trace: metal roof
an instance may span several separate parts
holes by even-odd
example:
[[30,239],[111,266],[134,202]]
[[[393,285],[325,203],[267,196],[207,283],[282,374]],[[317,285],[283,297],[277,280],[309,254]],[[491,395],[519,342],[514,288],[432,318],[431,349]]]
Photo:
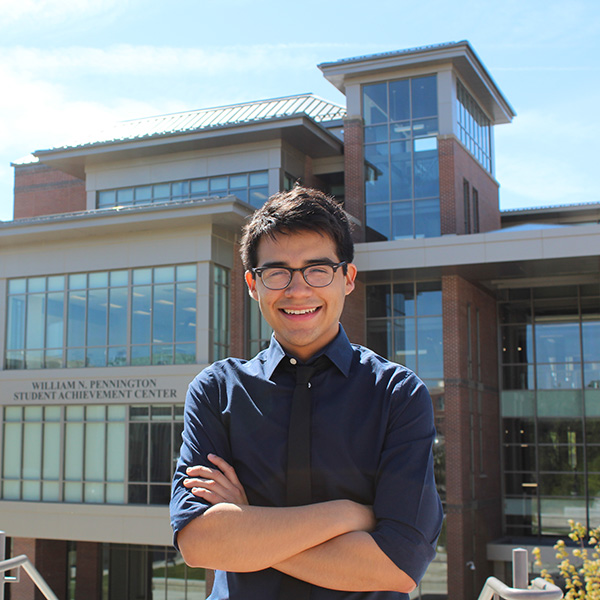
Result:
[[442,43],[415,47],[393,51],[389,51],[385,52],[346,58],[328,62],[325,62],[318,65],[319,68],[326,67],[333,65],[337,65],[357,62],[381,58],[398,56],[439,49],[456,46],[465,42],[448,42]]
[[544,205],[504,209],[500,210],[502,215],[520,213],[525,213],[537,211],[547,211],[568,209],[583,210],[587,208],[600,208],[600,202],[591,201],[589,202],[585,202],[566,204]]
[[100,132],[96,139],[87,139],[48,149],[53,150],[91,146],[97,144],[138,139],[142,138],[169,135],[287,117],[305,115],[317,122],[322,123],[340,120],[345,116],[345,109],[341,106],[322,99],[312,94],[300,94],[292,96],[229,105],[157,116],[120,122],[106,130]]

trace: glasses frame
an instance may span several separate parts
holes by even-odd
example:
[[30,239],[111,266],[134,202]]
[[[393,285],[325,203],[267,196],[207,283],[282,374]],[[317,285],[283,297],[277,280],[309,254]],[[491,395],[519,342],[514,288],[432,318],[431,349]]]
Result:
[[[252,268],[251,271],[255,279],[257,274],[260,277],[263,284],[268,290],[279,291],[287,289],[291,283],[294,272],[300,272],[307,285],[314,288],[321,288],[328,287],[332,283],[336,273],[341,266],[345,275],[347,271],[347,261],[342,261],[338,263],[334,263],[326,262],[310,264],[300,268],[294,268],[283,266],[272,266]],[[305,270],[319,266],[327,266],[333,268],[333,274],[330,282],[325,285],[316,286],[311,284],[306,278]],[[262,278],[263,271],[274,268],[284,270],[289,273],[289,278],[286,286],[273,288],[268,286]]]

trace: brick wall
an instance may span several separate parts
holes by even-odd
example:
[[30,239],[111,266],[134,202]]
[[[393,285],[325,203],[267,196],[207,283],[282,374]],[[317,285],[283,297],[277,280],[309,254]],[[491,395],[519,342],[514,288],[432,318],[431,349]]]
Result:
[[365,284],[357,278],[355,282],[355,288],[351,294],[346,297],[344,309],[341,318],[341,322],[348,337],[350,342],[365,345],[366,343],[366,295]]
[[[446,477],[447,525],[448,547],[452,549],[448,554],[448,592],[450,600],[462,600],[476,597],[488,576],[492,573],[492,566],[486,561],[486,544],[501,535],[500,443],[499,438],[499,398],[498,387],[496,310],[494,297],[459,276],[443,276],[442,281],[443,303],[445,402]],[[479,342],[477,338],[477,314],[479,310]],[[475,566],[474,570],[468,567],[469,562]]]
[[73,212],[86,210],[86,197],[85,184],[82,180],[42,164],[15,166],[14,219],[19,219],[52,214]]
[[[24,538],[13,538],[12,556],[26,555],[58,598],[67,598],[67,542],[65,541]],[[12,600],[43,600],[44,596],[37,589],[27,574],[21,572],[20,582],[11,584],[10,594]]]
[[365,241],[364,192],[364,158],[363,135],[363,123],[361,118],[349,118],[344,120],[344,141],[345,197],[345,208],[348,213],[358,219],[362,225],[354,228],[353,236],[356,243]]
[[439,138],[440,201],[441,225],[441,234],[465,233],[463,182],[464,178],[469,182],[470,190],[477,189],[479,198],[479,228],[480,232],[490,231],[500,229],[500,218],[498,184],[489,174],[453,136]]
[[75,596],[76,600],[102,600],[102,543],[84,542],[78,541],[76,548],[76,577]]

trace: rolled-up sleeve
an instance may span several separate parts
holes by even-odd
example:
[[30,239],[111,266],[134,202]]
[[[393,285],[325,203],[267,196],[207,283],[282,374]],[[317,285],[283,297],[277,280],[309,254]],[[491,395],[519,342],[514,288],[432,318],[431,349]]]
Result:
[[435,485],[432,448],[435,437],[432,402],[426,386],[412,374],[396,384],[392,390],[388,426],[377,475],[374,508],[377,525],[371,535],[385,554],[417,583],[421,580],[429,564],[435,556],[435,546],[440,533],[443,520],[443,510]]
[[229,461],[230,450],[227,436],[219,408],[219,397],[218,388],[212,375],[209,370],[205,370],[193,380],[188,389],[185,405],[182,444],[173,479],[170,506],[171,525],[173,530],[175,547],[177,547],[177,534],[191,521],[200,516],[209,508],[210,504],[195,496],[183,486],[183,481],[186,477],[186,467],[198,465],[213,466],[207,459],[208,454],[214,453]]

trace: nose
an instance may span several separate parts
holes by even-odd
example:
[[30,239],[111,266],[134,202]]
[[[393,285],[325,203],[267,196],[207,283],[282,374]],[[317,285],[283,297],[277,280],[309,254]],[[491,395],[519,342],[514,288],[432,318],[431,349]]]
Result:
[[289,286],[285,290],[286,295],[311,295],[311,288],[306,282],[301,272],[300,271],[296,271],[292,273],[292,277]]

